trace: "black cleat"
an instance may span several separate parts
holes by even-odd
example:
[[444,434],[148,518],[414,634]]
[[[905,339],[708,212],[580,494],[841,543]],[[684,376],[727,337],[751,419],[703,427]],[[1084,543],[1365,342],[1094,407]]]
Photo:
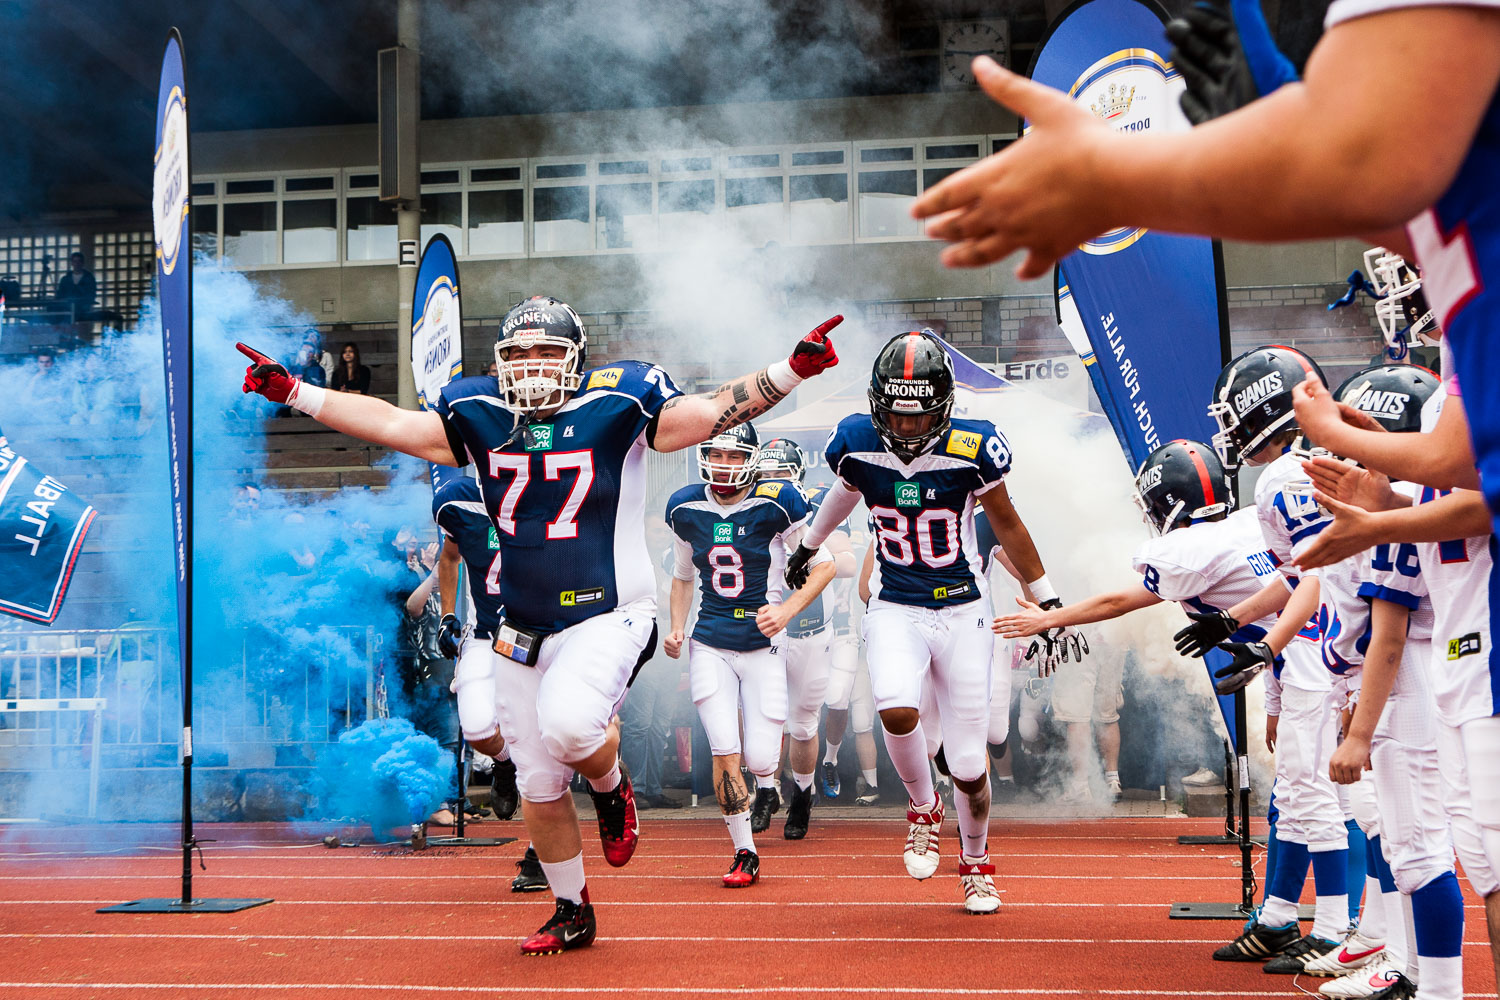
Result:
[[497,818],[501,820],[510,820],[514,815],[519,805],[519,796],[516,780],[516,768],[513,760],[495,761],[491,776],[491,805]]
[[548,881],[534,848],[529,846],[522,859],[516,862],[518,872],[511,884],[510,891],[516,893],[525,893],[541,891],[548,888]]
[[807,833],[814,796],[812,787],[804,789],[798,788],[794,791],[789,805],[783,833],[785,840],[803,840]]
[[759,859],[756,853],[748,849],[739,849],[735,854],[732,865],[726,874],[722,877],[723,885],[729,888],[743,888],[754,884],[758,881]]
[[1417,996],[1417,988],[1415,983],[1400,972],[1391,971],[1387,977],[1395,980],[1390,985],[1368,996],[1365,1000],[1411,1000]]
[[527,957],[558,954],[564,951],[588,946],[593,942],[596,931],[594,914],[585,889],[583,902],[578,903],[565,899],[558,899],[554,914],[538,931],[521,943],[521,953]]
[[778,794],[774,788],[758,788],[751,810],[751,829],[754,834],[764,832],[769,828],[772,815],[779,811],[780,805]]
[[1295,921],[1281,927],[1272,928],[1260,923],[1258,919],[1249,923],[1234,940],[1213,952],[1213,959],[1219,961],[1254,962],[1265,962],[1298,941],[1300,936],[1300,927]]
[[1274,974],[1301,974],[1306,962],[1327,954],[1339,946],[1340,942],[1333,941],[1309,934],[1298,939],[1269,961],[1264,964],[1263,972]]

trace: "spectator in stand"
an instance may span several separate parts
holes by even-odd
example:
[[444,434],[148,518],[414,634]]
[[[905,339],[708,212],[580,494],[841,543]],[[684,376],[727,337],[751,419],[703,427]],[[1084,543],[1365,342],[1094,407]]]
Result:
[[[327,387],[327,374],[318,359],[317,348],[312,343],[304,342],[294,359],[286,365],[287,369],[302,380],[317,386]],[[291,407],[282,406],[277,409],[276,414],[279,418],[290,416],[295,412]]]
[[333,390],[367,395],[370,393],[371,370],[362,364],[358,347],[352,342],[347,342],[341,349],[339,362],[334,369],[328,384]]
[[331,354],[324,349],[322,335],[315,327],[309,327],[304,333],[304,346],[311,349],[312,357],[323,370],[324,376],[324,381],[316,384],[327,386],[331,382],[335,368],[335,363]]
[[89,315],[94,309],[97,296],[97,284],[94,275],[86,269],[84,255],[78,251],[70,253],[70,269],[60,278],[56,287],[55,299],[59,308],[70,312],[72,321],[77,322]]
[[30,411],[31,418],[38,421],[62,420],[65,416],[64,410],[67,400],[68,388],[55,371],[55,356],[52,351],[42,350],[36,356],[36,368],[24,391],[23,402]]

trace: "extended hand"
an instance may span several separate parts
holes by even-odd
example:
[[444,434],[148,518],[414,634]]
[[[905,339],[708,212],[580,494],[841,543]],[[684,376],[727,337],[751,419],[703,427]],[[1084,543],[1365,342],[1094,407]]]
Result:
[[246,393],[255,392],[276,403],[285,404],[294,395],[301,380],[290,376],[286,368],[271,358],[242,343],[237,343],[236,348],[253,362],[247,368],[242,390]]
[[1195,126],[1235,110],[1260,97],[1231,12],[1224,0],[1199,1],[1185,11],[1182,17],[1168,21],[1165,31],[1173,46],[1168,58],[1179,70],[1186,84],[1180,103],[1184,113]]
[[440,623],[437,639],[437,644],[440,652],[448,659],[457,660],[460,654],[460,644],[462,637],[462,626],[457,617],[451,613],[443,616]]
[[1178,654],[1201,658],[1207,651],[1228,640],[1240,628],[1240,623],[1226,611],[1215,611],[1205,613],[1187,612],[1193,623],[1173,634]]
[[1006,638],[1021,638],[1038,635],[1046,630],[1046,613],[1036,604],[1017,596],[1016,602],[1023,610],[1018,613],[994,618],[992,625],[993,631]]
[[1308,570],[1333,564],[1368,549],[1379,541],[1377,521],[1373,515],[1362,508],[1336,500],[1320,491],[1315,491],[1314,498],[1333,518],[1292,561],[1301,569]]
[[1214,672],[1216,692],[1222,695],[1230,694],[1243,688],[1261,671],[1272,666],[1274,662],[1274,654],[1268,645],[1262,642],[1240,643],[1240,642],[1223,643],[1222,648],[1231,653],[1233,658],[1230,664]]
[[793,590],[799,589],[807,583],[809,572],[809,563],[816,553],[816,549],[811,549],[799,543],[798,547],[788,559],[784,575],[787,583]]
[[843,322],[843,315],[836,315],[824,321],[802,338],[794,348],[788,361],[794,373],[805,380],[837,365],[838,359],[833,343],[827,336],[829,332]]

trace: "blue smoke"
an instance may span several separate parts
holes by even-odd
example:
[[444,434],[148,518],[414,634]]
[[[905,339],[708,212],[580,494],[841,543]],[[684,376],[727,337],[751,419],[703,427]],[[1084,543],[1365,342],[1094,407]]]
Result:
[[456,760],[430,737],[417,732],[409,720],[392,718],[370,720],[342,734],[320,763],[316,786],[321,793],[315,801],[322,814],[310,818],[363,820],[378,833],[398,826],[420,822],[441,805],[448,794]]
[[[246,361],[233,347],[241,340],[276,358],[293,358],[311,318],[258,288],[247,276],[199,258],[194,273],[194,719],[196,812],[203,819],[270,818],[286,802],[286,816],[324,817],[348,814],[322,800],[332,786],[312,780],[319,756],[376,714],[382,697],[395,717],[407,712],[393,648],[399,621],[398,602],[427,574],[392,544],[402,528],[412,528],[420,542],[435,542],[425,464],[402,456],[377,458],[391,476],[389,488],[347,487],[317,495],[266,489],[270,462],[266,433],[275,406],[240,389]],[[21,453],[95,505],[101,513],[76,570],[74,587],[53,630],[0,622],[0,647],[56,649],[56,634],[97,628],[108,632],[78,639],[90,647],[62,681],[0,670],[0,693],[50,697],[106,695],[99,818],[173,820],[180,814],[175,773],[180,716],[160,333],[153,299],[133,331],[107,333],[101,343],[59,355],[50,377],[40,377],[30,356],[0,362],[0,424]],[[63,749],[28,761],[27,786],[17,790],[14,772],[0,771],[0,814],[82,814],[90,720],[65,714],[40,738]],[[388,796],[402,817],[452,780],[453,759],[411,737],[369,760],[363,795]],[[0,761],[13,740],[0,716]],[[131,643],[130,632],[152,636],[160,628],[164,641]],[[281,788],[267,805],[266,782]]]

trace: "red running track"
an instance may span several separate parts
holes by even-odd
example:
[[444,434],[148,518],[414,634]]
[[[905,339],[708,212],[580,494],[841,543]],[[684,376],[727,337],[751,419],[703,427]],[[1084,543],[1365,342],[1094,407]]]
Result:
[[[516,944],[551,914],[549,895],[514,896],[506,890],[525,842],[486,848],[433,848],[418,854],[391,847],[327,850],[318,842],[325,830],[249,824],[199,827],[200,836],[217,837],[193,883],[198,896],[274,896],[276,903],[232,915],[95,914],[96,906],[178,892],[180,860],[172,827],[10,828],[0,850],[0,998],[326,998],[400,996],[687,998],[786,995],[806,997],[1303,997],[1322,980],[1267,976],[1257,966],[1211,962],[1209,952],[1239,929],[1229,922],[1167,920],[1171,902],[1238,899],[1238,854],[1228,848],[1178,846],[1178,833],[1216,833],[1215,821],[1136,819],[997,823],[991,842],[1004,902],[998,915],[979,917],[962,911],[951,835],[938,876],[920,883],[906,876],[899,855],[906,829],[900,818],[818,820],[800,844],[779,838],[780,822],[758,840],[763,862],[761,883],[747,890],[724,890],[717,882],[732,853],[722,823],[712,813],[697,819],[645,820],[640,850],[628,868],[609,869],[592,842],[584,848],[600,935],[593,948],[549,958],[522,959]],[[1466,992],[1493,998],[1495,989],[1480,903],[1466,895]],[[488,823],[473,834],[525,836],[519,823]],[[109,847],[102,837],[138,836],[132,846]]]

